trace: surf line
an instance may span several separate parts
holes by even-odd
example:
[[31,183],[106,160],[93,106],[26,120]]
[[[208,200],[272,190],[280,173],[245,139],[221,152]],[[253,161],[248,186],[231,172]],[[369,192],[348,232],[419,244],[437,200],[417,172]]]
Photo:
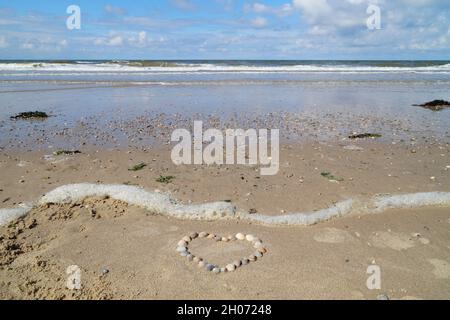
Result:
[[206,221],[238,219],[270,226],[282,225],[307,226],[340,217],[350,215],[378,214],[390,209],[401,209],[433,206],[450,207],[450,192],[432,192],[390,195],[378,195],[368,199],[347,199],[330,207],[318,211],[280,215],[251,214],[246,211],[237,209],[231,202],[215,202],[199,204],[191,204],[187,205],[179,202],[166,194],[155,192],[151,192],[139,187],[122,185],[108,185],[81,183],[61,186],[46,194],[35,203],[22,206],[18,208],[0,209],[0,226],[5,225],[25,215],[32,210],[33,206],[51,204],[68,204],[83,200],[90,197],[107,197],[127,203],[144,209],[154,214],[187,220],[201,220]]

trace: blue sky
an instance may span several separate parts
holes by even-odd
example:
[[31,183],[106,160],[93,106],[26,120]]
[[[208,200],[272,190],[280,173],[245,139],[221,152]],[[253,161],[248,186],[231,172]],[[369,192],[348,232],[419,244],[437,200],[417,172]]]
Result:
[[[29,0],[11,1],[0,0],[0,59],[437,59],[450,60],[450,0],[214,0],[170,0],[152,1],[136,0],[132,1],[104,0],[97,1],[75,0],[68,1],[40,0]],[[68,30],[66,26],[68,5],[78,5],[81,10],[81,30]],[[365,11],[371,3],[381,9],[381,30],[368,30],[366,23],[369,14]]]

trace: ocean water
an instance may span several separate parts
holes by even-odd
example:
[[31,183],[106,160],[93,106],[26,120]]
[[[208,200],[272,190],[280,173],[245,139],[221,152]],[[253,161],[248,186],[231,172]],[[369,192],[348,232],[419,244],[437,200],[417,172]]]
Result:
[[[232,118],[246,119],[237,125],[251,128],[254,119],[261,120],[254,126],[269,127],[293,127],[284,119],[306,119],[310,122],[319,122],[320,131],[314,132],[314,127],[308,128],[308,134],[317,137],[334,136],[335,130],[326,130],[331,125],[339,127],[339,132],[344,135],[353,131],[392,131],[401,128],[418,136],[434,137],[443,140],[449,140],[450,110],[434,112],[411,105],[438,99],[450,100],[450,61],[195,61],[0,61],[0,147],[6,147],[15,140],[44,131],[66,131],[84,125],[87,119],[97,119],[93,126],[106,128],[116,126],[118,122],[132,121],[141,117],[154,117],[164,114],[170,123],[170,115],[199,120],[213,116],[224,120]],[[21,111],[41,110],[53,115],[48,121],[33,124],[32,129],[28,123],[11,123],[9,117]],[[114,128],[114,135],[121,136],[120,129]],[[46,139],[47,143],[55,143],[55,139]],[[129,138],[122,134],[122,143]]]

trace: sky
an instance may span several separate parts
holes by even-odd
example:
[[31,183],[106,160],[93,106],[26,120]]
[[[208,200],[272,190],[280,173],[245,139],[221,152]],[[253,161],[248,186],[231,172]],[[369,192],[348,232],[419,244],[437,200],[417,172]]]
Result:
[[[0,0],[0,59],[172,59],[287,59],[298,60],[307,59],[402,60],[450,60],[450,0],[216,0],[135,0],[131,1],[101,0],[97,1],[87,0],[26,0],[12,1]],[[68,29],[66,23],[71,14],[66,13],[70,4],[80,7],[80,29]],[[377,17],[373,7],[380,9],[379,29],[368,28],[366,21]]]

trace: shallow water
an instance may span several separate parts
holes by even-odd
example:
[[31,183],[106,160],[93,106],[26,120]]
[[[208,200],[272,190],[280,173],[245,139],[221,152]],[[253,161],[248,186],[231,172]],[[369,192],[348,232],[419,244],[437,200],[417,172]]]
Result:
[[[443,63],[385,63],[365,62],[299,64],[261,63],[188,63],[175,67],[137,67],[126,65],[112,65],[107,63],[57,64],[47,62],[35,67],[28,63],[0,63],[0,146],[5,148],[13,144],[25,144],[26,138],[42,135],[42,145],[63,143],[70,134],[75,145],[78,132],[89,130],[92,141],[111,136],[110,143],[130,144],[132,133],[150,127],[165,126],[169,129],[187,126],[190,120],[219,121],[222,127],[234,125],[240,128],[264,127],[282,129],[281,135],[294,139],[308,136],[324,139],[357,131],[375,131],[408,139],[409,135],[432,137],[439,140],[449,141],[450,110],[434,112],[411,105],[437,99],[450,100],[450,65]],[[12,122],[8,117],[20,112],[34,110],[46,111],[53,116],[44,122]],[[152,139],[144,138],[145,143],[151,143]],[[153,138],[159,135],[153,131]]]

